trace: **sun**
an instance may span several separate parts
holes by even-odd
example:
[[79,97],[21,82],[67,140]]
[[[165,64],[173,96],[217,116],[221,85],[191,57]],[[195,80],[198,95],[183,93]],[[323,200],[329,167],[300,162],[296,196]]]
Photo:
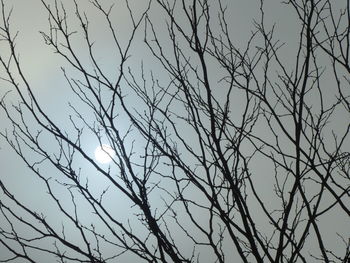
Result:
[[115,152],[110,145],[105,144],[101,144],[103,145],[97,147],[94,152],[96,161],[102,164],[105,164],[110,163],[115,155]]

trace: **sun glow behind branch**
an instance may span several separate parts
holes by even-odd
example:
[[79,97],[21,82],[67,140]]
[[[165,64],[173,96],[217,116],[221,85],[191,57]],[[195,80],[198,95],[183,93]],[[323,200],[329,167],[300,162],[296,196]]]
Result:
[[106,144],[102,144],[96,148],[94,153],[96,161],[102,164],[106,164],[110,163],[115,155],[115,151],[110,146]]

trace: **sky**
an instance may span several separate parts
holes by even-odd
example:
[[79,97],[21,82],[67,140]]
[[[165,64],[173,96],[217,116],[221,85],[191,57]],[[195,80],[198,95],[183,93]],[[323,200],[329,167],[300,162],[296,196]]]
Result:
[[[75,132],[69,120],[69,115],[74,114],[70,108],[69,103],[75,106],[82,113],[86,114],[88,121],[92,120],[93,116],[86,105],[82,104],[69,88],[61,70],[61,66],[66,68],[69,76],[75,77],[76,71],[72,69],[44,43],[40,31],[48,32],[48,16],[39,0],[6,0],[5,4],[7,8],[13,7],[11,22],[13,32],[19,31],[16,46],[24,72],[44,110],[64,129],[70,132]],[[0,163],[1,167],[0,178],[18,198],[42,211],[58,227],[66,222],[58,220],[52,200],[47,199],[47,193],[42,190],[44,186],[43,182],[35,177],[6,142],[0,138]],[[283,60],[292,62],[286,66],[293,67],[297,45],[298,32],[300,24],[297,20],[295,12],[284,5],[272,0],[267,0],[265,4],[265,14],[267,27],[275,24],[275,35],[284,44]],[[78,2],[89,18],[98,61],[109,77],[114,81],[118,57],[110,35],[102,18],[86,0]],[[229,24],[234,43],[239,47],[244,48],[253,30],[253,20],[259,17],[259,1],[225,0],[229,11]],[[167,75],[143,43],[142,29],[131,47],[131,55],[128,64],[134,72],[140,72],[142,62],[146,70],[152,70],[156,75],[160,83],[168,81]],[[272,180],[266,178],[271,176],[272,168],[262,157],[252,168],[256,175],[255,179],[262,195],[268,200],[271,207],[279,202],[274,197]],[[328,244],[337,244],[338,238],[336,234],[350,228],[349,222],[344,215],[335,210],[330,216],[326,215],[321,223]],[[100,193],[109,185],[108,181],[100,177],[95,169],[78,156],[75,160],[75,166],[82,171],[82,180],[89,180],[91,192]],[[122,1],[107,0],[102,2],[106,6],[116,1],[113,19],[119,35],[127,37],[130,33],[131,22]],[[115,215],[126,221],[136,210],[128,200],[119,191],[107,194],[107,206],[116,206]],[[157,32],[165,42],[166,31],[163,14],[156,5],[152,6],[149,15],[157,27]],[[88,156],[94,157],[94,152],[99,143],[95,137],[87,131],[82,138],[81,143]],[[139,155],[143,154],[144,141],[140,135],[133,131],[127,140],[127,145]],[[82,36],[77,34],[74,45],[83,62],[90,66],[91,62],[87,57]],[[333,120],[332,126],[343,130],[350,121],[348,112],[340,112],[337,119]],[[72,28],[79,28],[73,14],[72,1],[64,0]],[[137,17],[146,6],[145,2],[134,0],[129,2]],[[55,190],[65,203],[70,204],[70,197],[64,186],[56,186]],[[126,116],[121,113],[118,119],[121,133],[125,134],[130,124]],[[4,113],[0,112],[0,131],[10,130],[10,125]],[[57,154],[57,149],[50,148],[53,143],[52,138],[43,136],[42,140],[44,147]],[[82,202],[81,215],[87,223],[94,220],[88,208],[84,209]],[[49,166],[43,165],[42,170],[49,177],[55,178],[60,175]],[[144,227],[138,225],[133,217],[131,223],[135,232],[145,236]],[[1,82],[0,97],[12,88],[5,81]],[[323,80],[325,85],[330,87],[326,94],[332,95],[332,79],[326,76]],[[106,171],[117,172],[117,168],[104,163],[99,166]],[[67,223],[67,227],[72,239],[79,238],[74,228]],[[209,67],[213,76],[220,77],[220,71],[214,64]],[[13,92],[8,95],[8,104],[16,101],[18,97]],[[156,193],[150,196],[155,205],[162,205]],[[194,190],[192,198],[200,202],[204,197]],[[136,97],[131,97],[129,102],[137,107],[139,102]],[[0,42],[0,52],[5,55],[8,50]],[[182,249],[190,253],[191,249],[184,241]],[[38,262],[45,262],[45,256],[38,254]],[[7,254],[4,248],[0,246],[0,255]],[[171,47],[166,45],[164,50],[171,54]],[[37,157],[28,151],[29,160]],[[213,256],[202,251],[203,258]],[[228,244],[227,249],[229,255],[234,256]],[[262,220],[260,225],[268,227],[267,222]],[[241,103],[238,96],[232,103]],[[262,130],[260,136],[270,136]],[[108,143],[107,139],[102,136],[102,143]],[[133,259],[128,255],[122,259],[127,260]],[[320,58],[324,63],[328,63],[326,59]],[[206,216],[199,211],[198,216]],[[218,90],[218,97],[223,96]],[[106,251],[113,248],[105,247]],[[260,212],[256,210],[257,218]],[[127,43],[122,41],[123,46]],[[287,142],[285,148],[289,147]]]

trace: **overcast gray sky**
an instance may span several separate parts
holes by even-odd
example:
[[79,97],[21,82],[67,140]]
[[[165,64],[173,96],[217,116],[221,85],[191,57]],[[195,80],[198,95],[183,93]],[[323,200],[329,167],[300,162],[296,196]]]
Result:
[[[83,112],[88,109],[79,102],[77,98],[73,96],[64,78],[60,66],[66,67],[69,75],[74,77],[75,71],[70,69],[59,56],[52,53],[52,49],[45,45],[39,31],[48,31],[48,16],[39,0],[12,0],[4,2],[8,8],[13,7],[13,13],[11,18],[12,32],[19,31],[17,42],[17,53],[19,54],[24,72],[40,102],[49,115],[60,125],[68,130],[72,131],[73,127],[69,124],[69,115],[71,111],[68,106],[68,102],[78,105]],[[48,213],[48,219],[58,226],[61,222],[54,213],[52,201],[48,200],[42,182],[34,177],[33,173],[28,171],[25,165],[6,143],[4,139],[0,139],[0,178],[16,196],[27,204],[31,204],[44,213]],[[265,3],[265,13],[267,25],[272,25],[276,23],[275,36],[284,44],[283,51],[283,59],[290,62],[291,69],[294,64],[300,25],[295,12],[278,1],[268,0]],[[230,30],[236,45],[244,47],[254,28],[252,19],[259,19],[259,1],[253,0],[224,0],[228,6]],[[112,42],[103,19],[93,9],[87,1],[78,1],[82,8],[87,12],[96,44],[97,57],[103,68],[112,79],[117,64]],[[142,60],[147,70],[153,70],[160,81],[167,82],[167,77],[159,64],[152,57],[150,53],[143,43],[142,29],[132,47],[131,56],[128,65],[136,72]],[[322,223],[324,234],[327,238],[327,244],[336,244],[339,240],[336,233],[348,232],[350,225],[348,218],[339,211],[339,219],[335,224],[337,210],[328,217],[326,215]],[[253,169],[259,174],[255,177],[259,190],[265,198],[270,198],[271,207],[278,201],[274,197],[272,178],[267,179],[273,171],[271,166],[264,163],[264,158],[256,162]],[[99,192],[107,186],[108,182],[95,175],[96,171],[82,159],[77,158],[74,166],[82,168],[82,178],[89,178],[94,191]],[[130,20],[122,3],[118,7],[120,1],[104,0],[103,4],[107,6],[111,3],[116,2],[114,20],[120,34],[129,35]],[[122,213],[127,219],[132,213],[131,205],[122,194],[115,192],[109,196],[110,204],[118,207],[115,214]],[[151,9],[150,17],[158,28],[160,35],[166,37],[165,19],[155,4]],[[92,158],[95,149],[98,145],[98,141],[88,132],[82,139],[83,147]],[[349,122],[349,113],[341,112],[331,125],[343,130]],[[64,0],[72,27],[78,28],[72,9],[72,1]],[[133,0],[129,2],[136,14],[145,8],[145,1]],[[1,131],[11,128],[5,115],[1,111],[0,116],[0,127]],[[78,36],[75,44],[84,61],[84,41]],[[0,82],[0,96],[12,88],[5,82]],[[129,124],[127,119],[120,118],[120,129],[125,132]],[[329,96],[332,97],[331,87],[333,79],[325,77],[323,80],[326,87],[329,83],[330,89]],[[62,198],[70,198],[65,190],[58,187],[57,192],[62,192]],[[81,214],[89,221],[91,215],[89,209]],[[7,102],[16,101],[16,96],[10,92]],[[55,177],[57,173],[44,166],[45,171]],[[7,52],[2,43],[0,43],[0,52]],[[137,144],[138,137],[134,137],[136,143],[135,150],[143,146]],[[4,252],[4,248],[0,246],[0,260]],[[142,227],[138,229],[135,221],[135,231],[144,231]],[[51,140],[47,137],[47,145],[50,150]],[[212,65],[212,72],[217,71],[217,65]],[[171,52],[170,46],[165,48],[165,52]],[[67,227],[74,235],[74,228]],[[227,246],[226,250],[235,255]],[[85,63],[91,62],[86,58]],[[101,167],[108,169],[108,165]],[[268,222],[261,222],[262,226]],[[203,258],[201,262],[208,262]],[[190,254],[191,248],[187,247]]]

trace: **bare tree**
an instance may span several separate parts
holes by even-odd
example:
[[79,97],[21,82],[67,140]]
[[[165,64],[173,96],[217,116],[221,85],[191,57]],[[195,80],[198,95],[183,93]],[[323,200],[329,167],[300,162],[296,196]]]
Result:
[[[49,17],[47,30],[41,33],[46,44],[65,61],[62,65],[62,75],[71,91],[66,97],[70,110],[66,112],[60,102],[52,107],[59,107],[60,117],[49,112],[24,71],[16,47],[16,33],[11,28],[11,11],[2,0],[1,46],[8,51],[0,54],[3,82],[12,87],[1,99],[1,108],[11,126],[2,128],[1,135],[27,166],[34,185],[28,187],[47,196],[41,203],[29,202],[8,188],[5,177],[1,177],[0,222],[0,262],[105,262],[349,262],[350,252],[349,228],[337,233],[328,227],[339,225],[349,226],[350,206],[349,102],[350,1],[312,0],[290,0],[280,4],[285,12],[293,12],[295,19],[295,44],[280,42],[276,23],[270,20],[268,1],[257,2],[259,17],[253,17],[250,37],[244,42],[233,34],[236,25],[229,19],[237,3],[221,0],[156,0],[143,2],[143,9],[134,9],[132,1],[126,0],[114,8],[103,5],[103,1],[92,0],[82,5],[75,0],[67,3],[40,0]],[[110,52],[114,68],[106,68],[99,52],[99,39],[94,38],[93,21],[84,10],[88,4],[105,22],[104,27],[114,48]],[[113,161],[108,165],[98,163],[88,150],[87,142],[102,146],[108,143],[115,153],[105,151]],[[116,9],[128,16],[128,32],[115,16]],[[142,53],[147,48],[148,53],[144,58],[132,57],[137,52]],[[83,49],[79,37],[85,41]]]

